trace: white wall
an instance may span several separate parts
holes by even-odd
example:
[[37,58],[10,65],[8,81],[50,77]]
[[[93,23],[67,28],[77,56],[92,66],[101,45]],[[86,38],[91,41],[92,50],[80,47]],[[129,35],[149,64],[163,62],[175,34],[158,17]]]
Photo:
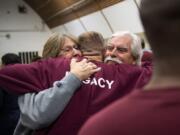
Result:
[[[87,31],[97,31],[101,33],[102,33],[105,38],[110,37],[111,34],[116,31],[121,30],[129,30],[135,33],[140,33],[144,31],[139,18],[138,9],[134,1],[135,0],[126,0],[124,1],[119,3],[112,6],[108,7],[104,9],[100,12],[100,11],[93,13],[76,20],[72,21],[60,26],[56,27],[52,29],[54,32],[65,33],[69,33],[73,34],[77,36],[82,32]],[[110,27],[109,25],[110,23]]]
[[143,31],[139,17],[138,10],[133,0],[126,0],[124,1],[119,3],[115,5],[110,7],[103,10],[104,13],[111,25],[113,29],[113,31],[123,30],[127,30],[131,31],[135,33],[143,32]]
[[66,29],[65,25],[61,25],[59,26],[58,26],[54,28],[51,29],[53,33],[54,32],[58,32],[62,34],[67,34],[68,32],[67,27]]
[[[45,25],[42,23],[42,19],[27,5],[21,0],[0,0],[0,57],[6,53],[10,52],[17,53],[21,51],[39,51],[40,56],[42,52],[43,44],[45,43],[51,32],[49,28]],[[17,6],[19,5],[24,5],[27,9],[27,14],[19,14]],[[10,36],[10,38],[5,37],[8,33]]]
[[87,16],[82,17],[81,20],[84,25],[88,31],[96,31],[102,33],[105,38],[110,37],[112,33],[112,32],[107,23],[102,14],[103,14],[103,13],[99,11],[94,13],[93,13]]
[[82,24],[81,25],[81,21],[77,20],[74,20],[65,24],[64,25],[67,30],[67,32],[77,36],[82,33],[86,31],[85,30]]

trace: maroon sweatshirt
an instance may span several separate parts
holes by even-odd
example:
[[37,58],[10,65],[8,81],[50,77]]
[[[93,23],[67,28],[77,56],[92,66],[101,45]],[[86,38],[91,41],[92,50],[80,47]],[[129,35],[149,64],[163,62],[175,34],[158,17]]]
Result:
[[120,100],[117,101],[92,117],[87,122],[82,128],[79,135],[180,135],[180,127],[179,129],[180,121],[180,116],[179,118],[180,111],[180,88],[168,88],[164,89],[155,89],[147,91],[139,90],[134,91],[130,94]]
[[[90,79],[83,81],[83,85],[79,89],[72,98],[70,102],[63,112],[51,126],[36,132],[36,135],[76,135],[78,131],[87,118],[89,118],[93,114],[97,112],[115,100],[129,93],[132,89],[141,87],[145,85],[150,78],[152,70],[151,65],[145,65],[144,67],[140,67],[136,66],[123,64],[112,65],[108,65],[98,62],[95,62],[95,64],[103,69],[101,71],[93,75]],[[18,65],[10,66],[4,69],[0,70],[0,86],[1,86],[12,91],[9,91],[16,94],[22,94],[30,92],[37,92],[51,87],[54,81],[59,80],[65,75],[66,71],[69,71],[69,65],[70,61],[68,59],[60,58],[44,60],[35,63],[23,65]]]

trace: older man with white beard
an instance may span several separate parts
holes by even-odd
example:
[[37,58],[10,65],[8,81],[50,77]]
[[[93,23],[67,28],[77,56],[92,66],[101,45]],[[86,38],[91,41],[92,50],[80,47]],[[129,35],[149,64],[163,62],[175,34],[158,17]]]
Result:
[[116,63],[124,63],[128,64],[141,65],[142,50],[141,43],[141,38],[136,35],[128,31],[120,31],[115,33],[114,33],[110,39],[108,41],[106,46],[105,57],[104,62],[109,64]]

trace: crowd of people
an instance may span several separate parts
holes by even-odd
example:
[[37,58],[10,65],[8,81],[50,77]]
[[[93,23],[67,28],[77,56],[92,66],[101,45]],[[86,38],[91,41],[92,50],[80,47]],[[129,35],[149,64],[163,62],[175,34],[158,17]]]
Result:
[[[19,62],[8,62],[8,66],[3,66],[0,70],[0,94],[1,98],[0,103],[1,107],[6,109],[5,105],[16,106],[18,114],[11,111],[7,118],[16,115],[16,121],[13,123],[6,122],[7,128],[11,129],[11,133],[7,134],[22,135],[110,135],[112,134],[117,135],[121,134],[126,135],[134,134],[151,135],[179,135],[180,131],[177,126],[179,123],[178,115],[179,111],[178,107],[179,73],[178,69],[179,64],[178,60],[179,52],[178,45],[180,10],[179,11],[180,3],[178,0],[142,0],[140,10],[140,15],[145,31],[145,33],[153,51],[143,51],[143,40],[137,35],[129,31],[120,31],[113,33],[106,43],[102,34],[94,31],[85,32],[77,37],[70,35],[53,34],[46,42],[43,49],[42,58],[30,64],[22,64]],[[16,101],[12,100],[13,104],[5,103],[4,92],[13,97]],[[3,114],[3,109],[1,109],[0,122],[2,128],[5,122],[1,121]],[[0,134],[5,134],[5,130],[0,130]]]

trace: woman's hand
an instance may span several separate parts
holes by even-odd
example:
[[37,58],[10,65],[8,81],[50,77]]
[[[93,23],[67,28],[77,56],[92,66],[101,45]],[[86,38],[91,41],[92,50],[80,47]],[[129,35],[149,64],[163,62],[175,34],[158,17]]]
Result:
[[89,61],[86,59],[81,60],[83,61],[77,62],[77,61],[74,57],[71,61],[70,66],[70,72],[72,73],[82,81],[83,80],[88,79],[88,76],[89,78],[92,74],[101,70],[101,68],[96,66],[96,65],[91,62],[87,62]]

